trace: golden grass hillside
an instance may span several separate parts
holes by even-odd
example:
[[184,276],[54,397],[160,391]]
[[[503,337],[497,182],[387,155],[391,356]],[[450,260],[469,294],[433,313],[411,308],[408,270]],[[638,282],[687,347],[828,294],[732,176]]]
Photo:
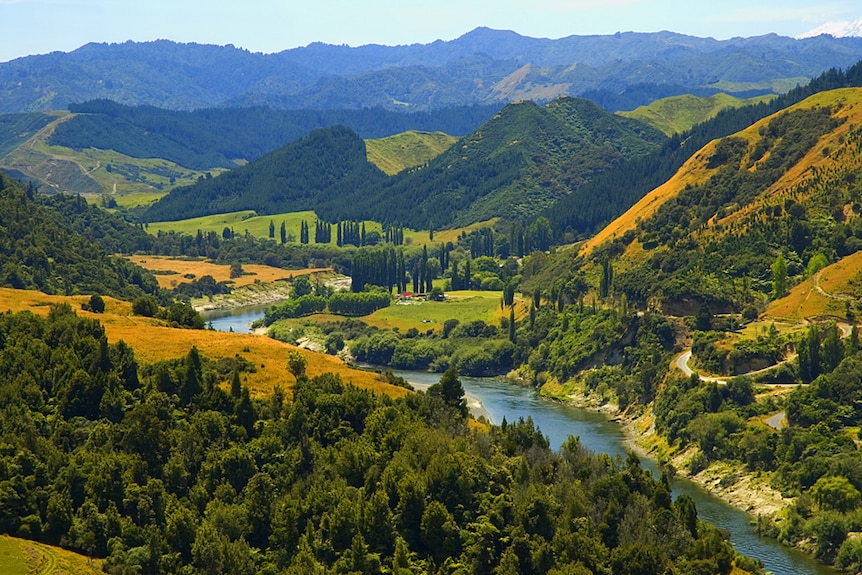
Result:
[[[187,355],[192,346],[196,346],[202,354],[214,360],[224,357],[242,356],[255,364],[257,372],[243,374],[243,383],[249,387],[254,398],[269,395],[277,384],[289,390],[296,380],[286,367],[287,353],[299,348],[259,335],[171,328],[158,320],[132,315],[130,303],[105,297],[106,311],[102,315],[81,311],[81,305],[88,300],[88,296],[53,296],[34,291],[0,288],[0,311],[29,311],[46,317],[51,304],[68,303],[82,316],[97,319],[104,325],[109,342],[114,343],[122,340],[132,347],[139,362],[146,363],[179,358]],[[346,381],[351,382],[359,387],[392,396],[403,396],[407,390],[384,383],[377,374],[351,368],[338,358],[305,350],[299,350],[308,360],[307,373],[312,377],[328,372],[337,373]]]
[[[747,140],[750,150],[761,137],[759,130],[777,116],[787,111],[823,107],[831,109],[834,117],[846,120],[840,126],[824,135],[815,146],[777,181],[747,205],[731,207],[723,218],[711,220],[706,229],[698,233],[703,237],[732,230],[737,231],[744,221],[759,215],[765,205],[779,204],[792,195],[798,203],[806,198],[799,197],[799,191],[810,180],[838,170],[847,171],[862,167],[862,155],[847,152],[848,136],[862,127],[862,88],[847,88],[820,93],[758,122],[733,136]],[[670,180],[648,193],[631,208],[582,245],[581,254],[588,254],[604,243],[622,236],[626,231],[635,229],[639,221],[651,217],[664,203],[678,195],[689,184],[693,186],[706,182],[719,168],[710,169],[707,165],[715,150],[715,142],[710,142],[690,158]],[[748,169],[755,170],[764,158]]]
[[862,252],[856,252],[821,270],[816,274],[792,288],[788,295],[771,303],[765,313],[765,317],[777,320],[801,322],[807,319],[828,316],[844,318],[846,314],[846,305],[848,301],[854,304],[858,301],[856,294],[862,279]]
[[102,573],[102,560],[92,560],[82,555],[56,547],[24,539],[16,538],[5,535],[0,535],[0,572],[4,575],[98,575]]
[[[136,255],[128,258],[132,262],[148,270],[155,272],[163,272],[155,276],[161,288],[169,289],[181,283],[188,283],[209,274],[218,282],[224,281],[233,283],[233,287],[241,287],[253,284],[257,281],[264,283],[270,283],[275,281],[292,279],[300,276],[329,271],[329,268],[309,268],[298,270],[288,270],[264,265],[250,264],[243,264],[243,276],[236,278],[230,278],[230,266],[225,264],[217,264],[207,260],[185,259],[180,259],[163,256]],[[187,274],[194,277],[185,277]],[[164,272],[176,272],[170,274]]]

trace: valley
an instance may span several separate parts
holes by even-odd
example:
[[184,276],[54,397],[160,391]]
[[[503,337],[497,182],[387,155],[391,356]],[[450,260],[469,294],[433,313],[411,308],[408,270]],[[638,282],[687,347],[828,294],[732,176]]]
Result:
[[668,33],[537,39],[480,28],[454,41],[393,47],[316,45],[274,54],[167,41],[102,45],[0,64],[0,83],[10,112],[0,118],[0,571],[167,575],[335,573],[458,573],[579,575],[827,573],[862,570],[862,343],[862,45],[857,38],[736,38],[729,42]]

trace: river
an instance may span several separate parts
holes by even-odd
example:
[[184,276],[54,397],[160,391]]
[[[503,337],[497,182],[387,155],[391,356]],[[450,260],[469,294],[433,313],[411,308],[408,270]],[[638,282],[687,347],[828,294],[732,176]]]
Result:
[[[625,457],[628,452],[622,427],[602,414],[543,399],[532,389],[493,379],[460,377],[471,408],[479,413],[477,403],[494,424],[500,424],[504,418],[510,422],[529,417],[548,438],[553,449],[558,449],[570,435],[578,436],[583,445],[595,452]],[[731,540],[739,552],[761,560],[768,571],[776,575],[837,575],[837,571],[821,564],[809,556],[784,546],[772,539],[759,536],[751,526],[749,515],[707,492],[695,483],[678,477],[673,484],[673,495],[688,494],[695,502],[699,517],[729,532]],[[205,316],[206,321],[212,320],[214,329],[247,333],[251,322],[263,316],[264,307],[259,309],[234,310],[233,315]],[[420,389],[438,382],[441,375],[425,372],[395,370],[395,374],[404,378]],[[657,474],[657,467],[652,460],[644,459],[642,464]]]

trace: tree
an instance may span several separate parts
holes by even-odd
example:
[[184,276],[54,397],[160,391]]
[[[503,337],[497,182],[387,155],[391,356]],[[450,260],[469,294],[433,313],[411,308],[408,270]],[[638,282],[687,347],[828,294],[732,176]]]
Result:
[[287,241],[286,225],[284,221],[282,221],[280,228],[280,238],[281,244],[285,244]]
[[776,299],[783,297],[787,293],[788,285],[788,267],[782,252],[780,252],[772,265],[773,283],[773,297]]
[[300,352],[292,349],[288,354],[288,369],[297,378],[305,374],[306,367],[308,362],[307,358]]
[[240,377],[238,369],[234,368],[231,374],[231,396],[237,400],[241,395],[242,390]]
[[606,254],[601,260],[602,274],[600,279],[599,292],[599,297],[604,300],[609,294],[613,279],[613,268],[609,258]]
[[695,329],[702,331],[708,331],[712,329],[712,320],[713,316],[708,304],[704,302],[700,306],[695,319]]
[[105,309],[105,303],[102,297],[97,294],[93,294],[89,299],[88,304],[89,310],[95,313],[104,313]]
[[839,331],[835,323],[831,322],[826,328],[826,332],[821,345],[821,357],[823,373],[829,373],[835,369],[843,358],[844,350],[840,341]]
[[275,225],[273,220],[270,220],[269,225],[269,231],[268,235],[270,239],[275,237]]
[[230,267],[230,279],[234,279],[238,278],[242,276],[244,272],[242,265],[237,262],[233,262]]
[[137,297],[132,303],[132,313],[135,315],[139,315],[145,317],[155,317],[159,310],[159,304],[155,297],[150,295]]
[[509,339],[512,343],[516,343],[516,331],[515,320],[514,307],[510,307],[509,324]]
[[438,383],[429,387],[428,392],[431,395],[435,395],[441,397],[447,405],[456,409],[463,417],[467,417],[467,407],[464,398],[464,391],[459,378],[458,368],[453,365],[446,370]]

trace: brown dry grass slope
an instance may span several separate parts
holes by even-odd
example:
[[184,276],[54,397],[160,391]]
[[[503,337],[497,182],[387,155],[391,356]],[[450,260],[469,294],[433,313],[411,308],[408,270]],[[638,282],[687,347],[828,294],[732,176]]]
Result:
[[[225,264],[217,264],[206,260],[180,259],[161,256],[136,255],[128,258],[132,262],[148,270],[161,273],[155,276],[161,288],[169,289],[181,283],[189,283],[194,279],[199,279],[206,275],[210,275],[218,282],[224,281],[233,283],[234,287],[241,287],[253,284],[256,281],[267,283],[294,278],[319,272],[328,271],[328,268],[311,268],[299,270],[288,270],[264,265],[250,264],[243,264],[243,276],[236,278],[230,278],[230,266]],[[183,276],[187,275],[194,276],[189,278]],[[164,272],[176,272],[170,274]]]
[[[798,190],[809,180],[837,167],[845,170],[862,166],[862,155],[847,153],[846,139],[850,133],[862,127],[862,89],[848,88],[817,94],[785,110],[758,122],[733,136],[749,141],[749,149],[761,138],[759,130],[776,116],[789,110],[829,107],[835,117],[845,119],[844,123],[822,137],[818,143],[808,153],[769,188],[760,193],[756,199],[745,206],[734,206],[719,220],[713,219],[701,234],[705,237],[715,233],[723,233],[753,217],[767,204],[775,204],[792,195],[798,196]],[[635,229],[638,222],[651,216],[668,200],[675,197],[689,184],[694,185],[705,183],[719,168],[709,169],[707,165],[715,150],[715,141],[709,143],[691,157],[672,178],[646,195],[631,208],[603,229],[581,247],[581,254],[588,254],[604,243],[622,236],[626,231]],[[765,157],[749,169],[755,170]],[[630,249],[638,249],[635,241]]]
[[328,372],[337,373],[344,379],[362,388],[397,397],[405,394],[407,390],[384,383],[377,374],[351,368],[338,358],[305,350],[262,336],[257,335],[171,328],[158,320],[132,315],[130,303],[105,297],[106,311],[102,315],[81,311],[81,305],[88,300],[88,296],[51,296],[40,292],[0,288],[0,311],[27,311],[46,316],[52,303],[69,303],[79,315],[97,319],[104,325],[109,342],[114,343],[122,340],[132,347],[139,361],[146,363],[179,358],[188,354],[192,346],[196,346],[202,354],[212,359],[239,355],[254,363],[258,371],[243,375],[244,381],[255,397],[267,396],[277,385],[290,390],[296,379],[287,369],[286,363],[288,351],[297,350],[308,358],[307,373],[312,377]]
[[859,300],[856,296],[858,284],[862,279],[862,252],[856,252],[821,270],[816,274],[794,287],[788,295],[771,303],[765,312],[765,316],[775,320],[800,322],[807,319],[829,317],[844,318],[846,313],[846,301],[853,303]]

